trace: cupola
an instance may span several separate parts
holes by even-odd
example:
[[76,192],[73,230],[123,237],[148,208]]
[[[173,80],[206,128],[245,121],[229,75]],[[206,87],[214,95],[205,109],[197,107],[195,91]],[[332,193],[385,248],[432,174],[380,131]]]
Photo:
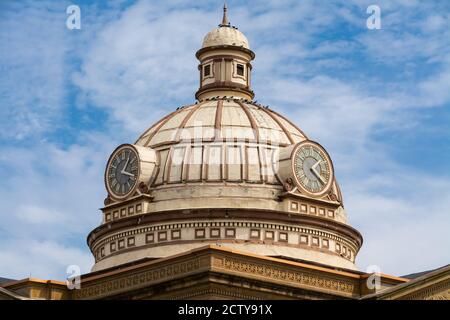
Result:
[[219,26],[207,34],[203,41],[202,48],[195,54],[200,62],[199,66],[200,78],[200,88],[196,93],[196,97],[199,101],[212,98],[221,97],[234,97],[252,100],[254,96],[251,86],[251,72],[252,68],[251,61],[255,58],[255,54],[250,50],[249,43],[245,35],[236,27],[231,25],[228,19],[226,4],[224,5],[222,22]]

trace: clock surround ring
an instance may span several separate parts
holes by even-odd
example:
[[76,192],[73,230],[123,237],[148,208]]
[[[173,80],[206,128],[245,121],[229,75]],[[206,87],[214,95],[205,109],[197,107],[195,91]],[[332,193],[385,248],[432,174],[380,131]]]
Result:
[[[326,150],[318,143],[314,141],[310,140],[306,140],[299,143],[292,149],[291,156],[291,174],[297,188],[301,190],[301,192],[309,196],[316,198],[322,197],[329,192],[332,187],[334,179],[334,169],[332,161],[330,156]],[[317,192],[312,192],[303,186],[301,182],[299,181],[298,176],[296,172],[295,165],[295,158],[298,151],[302,148],[309,145],[314,148],[318,149],[322,155],[323,155],[329,166],[329,177],[325,186],[321,191]]]
[[[139,184],[141,173],[141,168],[140,163],[141,161],[139,153],[135,146],[130,144],[122,144],[117,147],[111,154],[108,160],[105,171],[104,176],[104,181],[106,189],[110,197],[114,199],[119,201],[124,200],[133,195],[137,188]],[[119,153],[125,149],[129,150],[135,154],[137,161],[137,170],[136,179],[133,185],[128,192],[122,195],[118,195],[118,194],[114,192],[110,186],[108,176],[109,169],[112,161]]]

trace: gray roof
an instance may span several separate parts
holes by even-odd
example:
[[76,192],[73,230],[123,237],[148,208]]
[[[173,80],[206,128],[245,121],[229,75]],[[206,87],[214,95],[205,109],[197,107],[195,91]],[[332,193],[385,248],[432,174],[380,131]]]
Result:
[[445,268],[449,266],[450,266],[450,264],[447,265],[439,268],[438,268],[430,270],[414,273],[402,276],[401,276],[402,278],[411,279],[415,279],[431,272],[435,271],[439,269]]
[[12,281],[16,281],[13,279],[4,278],[0,277],[0,285],[2,285]]

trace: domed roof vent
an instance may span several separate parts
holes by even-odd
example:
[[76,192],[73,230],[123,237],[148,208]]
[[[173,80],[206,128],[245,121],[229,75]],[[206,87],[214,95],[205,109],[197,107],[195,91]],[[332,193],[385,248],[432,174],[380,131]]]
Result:
[[202,48],[217,46],[236,46],[243,47],[247,49],[250,49],[248,40],[245,35],[236,28],[230,27],[226,27],[222,26],[215,29],[208,33],[205,37],[202,46]]
[[206,35],[203,41],[202,48],[218,46],[236,46],[245,48],[250,49],[248,40],[244,34],[236,27],[232,26],[228,20],[227,9],[226,5],[224,5],[224,12],[222,22],[219,26],[210,32]]

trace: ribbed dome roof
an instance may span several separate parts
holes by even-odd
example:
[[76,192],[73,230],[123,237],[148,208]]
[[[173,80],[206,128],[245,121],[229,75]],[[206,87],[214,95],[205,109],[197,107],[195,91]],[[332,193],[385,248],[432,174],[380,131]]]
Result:
[[[285,117],[268,108],[247,100],[225,98],[204,101],[179,108],[157,122],[142,134],[135,143],[137,146],[149,147],[157,151],[160,155],[160,169],[152,185],[155,188],[167,183],[194,183],[200,180],[204,182],[231,181],[251,182],[260,184],[269,183],[273,185],[282,185],[271,169],[261,169],[273,162],[272,156],[278,149],[307,140],[307,136],[297,127]],[[229,157],[236,158],[235,162],[239,166],[229,166],[225,175],[221,170],[213,174],[210,157],[217,157],[218,163],[225,163]],[[192,167],[193,157],[197,159],[196,164],[205,166],[208,173],[204,175],[201,167],[191,168],[188,174],[182,172],[186,166]],[[342,202],[342,195],[335,180],[332,186],[338,200]],[[176,162],[169,159],[175,156]],[[269,170],[264,175],[264,170]],[[215,150],[219,153],[214,155]]]
[[176,143],[182,140],[194,139],[199,141],[224,140],[244,141],[283,146],[296,143],[307,139],[304,133],[287,119],[274,111],[255,104],[251,102],[231,100],[221,100],[207,101],[181,108],[173,112],[156,123],[149,129],[136,141],[137,146],[156,147],[163,145]]
[[203,41],[202,48],[216,46],[221,46],[225,45],[230,46],[236,46],[243,47],[247,49],[250,49],[248,40],[244,34],[235,27],[225,26],[221,26],[209,32],[205,37]]

